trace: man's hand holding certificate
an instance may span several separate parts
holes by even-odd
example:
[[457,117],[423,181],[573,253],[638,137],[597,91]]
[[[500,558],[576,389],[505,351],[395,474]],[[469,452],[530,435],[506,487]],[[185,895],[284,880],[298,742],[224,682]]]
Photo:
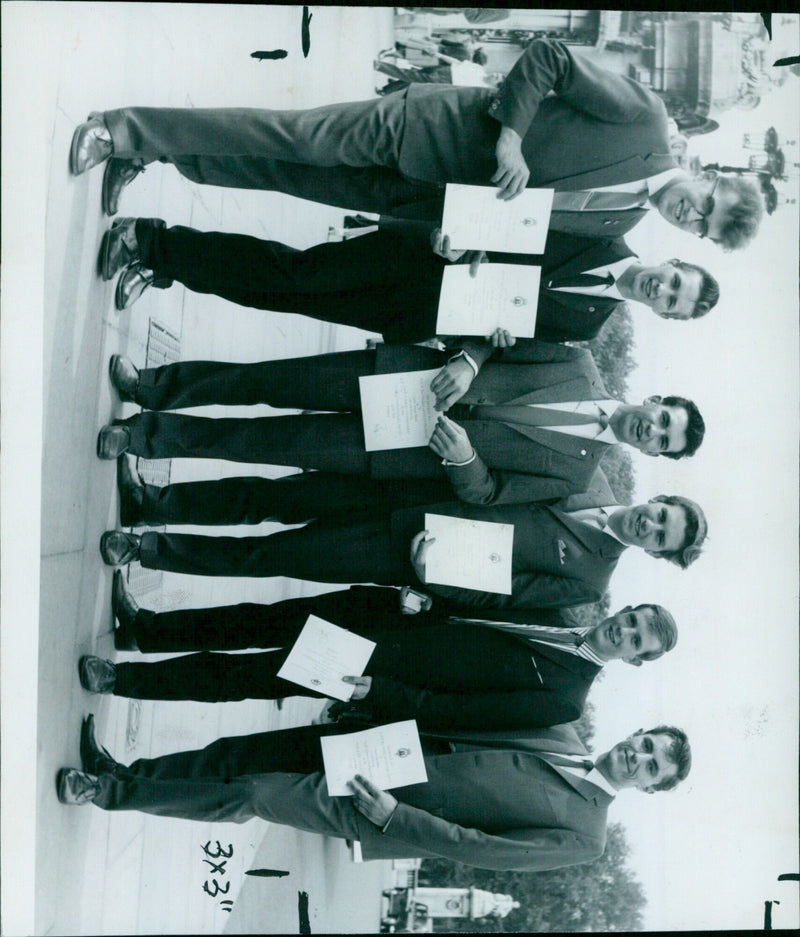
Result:
[[428,781],[416,720],[407,720],[343,735],[322,736],[321,742],[328,794],[332,796],[345,796],[351,793],[350,783],[358,774],[368,778],[379,789],[389,789]]
[[[361,676],[376,645],[369,640],[311,614],[277,675],[282,678],[332,698],[347,701],[351,699],[358,684],[343,679],[347,677]],[[359,692],[357,699],[364,695]]]

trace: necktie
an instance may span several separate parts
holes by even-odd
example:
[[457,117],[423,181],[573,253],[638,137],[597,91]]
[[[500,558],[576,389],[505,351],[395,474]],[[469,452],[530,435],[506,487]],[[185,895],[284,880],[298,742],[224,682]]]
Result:
[[596,191],[588,190],[581,190],[570,192],[555,192],[552,208],[553,211],[572,211],[577,212],[586,211],[623,210],[638,207],[644,204],[647,195],[640,193]]
[[455,616],[449,616],[449,621],[456,623],[463,623],[488,626],[524,639],[529,642],[537,641],[570,648],[576,648],[581,646],[585,640],[583,636],[572,630],[526,623],[501,622],[497,621]]
[[547,284],[548,288],[582,288],[596,286],[612,286],[615,281],[613,275],[609,273],[605,276],[601,276],[593,274],[584,273],[572,276],[551,279]]
[[598,410],[596,415],[572,412],[540,405],[512,405],[473,405],[472,414],[479,419],[498,420],[505,422],[519,423],[541,427],[598,424],[604,429],[608,426],[608,418]]
[[553,765],[569,768],[581,768],[590,771],[593,769],[594,765],[591,759],[581,757],[576,755],[574,756],[564,755],[559,753],[543,752],[537,753],[546,761]]
[[587,508],[567,512],[570,517],[576,520],[589,525],[598,529],[604,531],[607,524],[607,513],[601,508]]

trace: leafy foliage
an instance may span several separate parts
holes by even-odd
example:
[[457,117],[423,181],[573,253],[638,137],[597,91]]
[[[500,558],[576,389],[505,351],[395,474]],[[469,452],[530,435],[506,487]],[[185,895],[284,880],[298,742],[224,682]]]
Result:
[[424,859],[420,871],[420,885],[457,886],[473,885],[478,888],[511,895],[522,905],[502,920],[448,921],[449,931],[478,932],[630,931],[643,929],[642,913],[646,903],[643,888],[627,865],[630,850],[623,825],[609,824],[605,854],[593,862],[545,872],[500,872],[477,869],[442,859]]

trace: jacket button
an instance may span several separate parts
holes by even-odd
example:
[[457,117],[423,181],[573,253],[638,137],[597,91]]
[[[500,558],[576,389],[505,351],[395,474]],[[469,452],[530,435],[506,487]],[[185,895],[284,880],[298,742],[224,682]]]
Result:
[[584,449],[582,449],[580,454],[582,455],[580,456],[585,456],[587,455],[587,451]]
[[596,307],[592,306],[588,308],[590,312],[594,312]]

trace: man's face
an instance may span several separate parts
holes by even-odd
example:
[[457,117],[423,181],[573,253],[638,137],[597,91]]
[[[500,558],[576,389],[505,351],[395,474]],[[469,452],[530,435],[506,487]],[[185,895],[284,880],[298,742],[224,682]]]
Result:
[[713,172],[706,172],[696,178],[680,178],[662,190],[654,200],[659,213],[671,224],[689,233],[716,241],[720,239],[721,232],[726,222],[729,208],[738,201],[738,194],[733,190],[727,190],[718,186],[719,176]]
[[652,791],[654,787],[677,773],[677,767],[667,756],[673,742],[672,736],[664,734],[643,733],[641,730],[601,755],[597,760],[597,766],[602,766],[606,775],[616,789],[634,788],[647,792]]
[[697,270],[683,270],[670,262],[656,267],[642,267],[634,277],[631,284],[631,299],[649,306],[656,314],[663,318],[686,320],[692,317],[702,288],[702,276]]
[[643,654],[660,652],[662,648],[661,640],[654,627],[656,613],[652,607],[637,609],[628,606],[595,626],[586,638],[588,644],[605,660],[621,659],[635,662]]
[[653,556],[678,551],[684,543],[686,526],[686,516],[683,506],[668,504],[661,502],[650,502],[642,505],[636,505],[616,511],[615,533],[627,544],[640,547]]
[[648,455],[655,456],[666,452],[677,453],[682,452],[686,447],[686,433],[688,422],[688,414],[684,406],[665,406],[657,395],[646,399],[641,405],[627,404],[620,405],[612,416],[611,421],[612,430],[619,441],[632,446]]

